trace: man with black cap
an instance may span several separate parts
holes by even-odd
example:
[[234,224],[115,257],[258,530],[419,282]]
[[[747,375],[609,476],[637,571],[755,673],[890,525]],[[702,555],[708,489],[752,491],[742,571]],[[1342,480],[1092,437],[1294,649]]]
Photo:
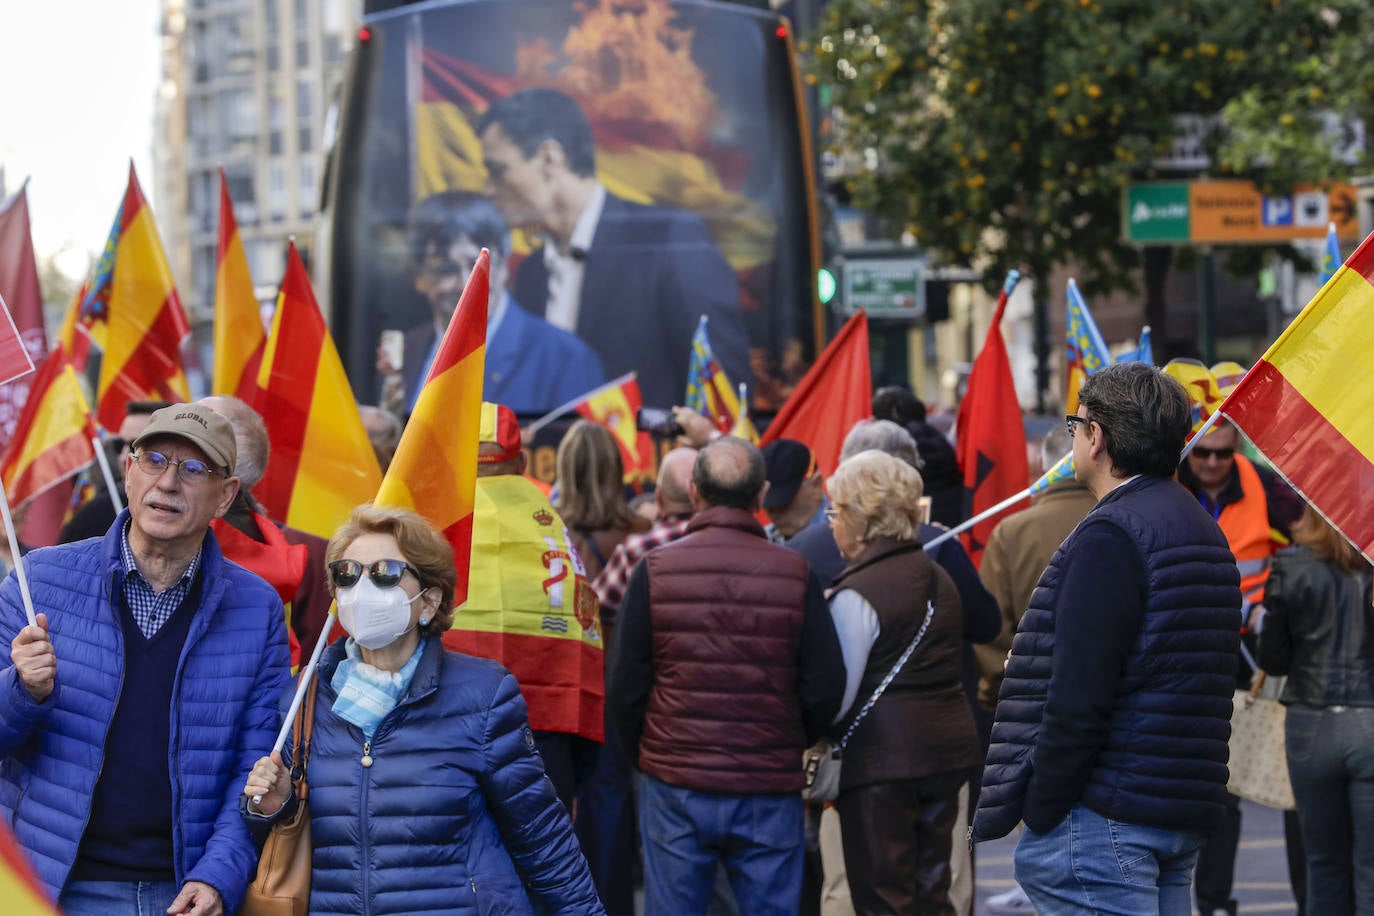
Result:
[[271,747],[278,725],[277,703],[289,679],[282,601],[266,581],[224,559],[208,522],[223,515],[237,494],[235,434],[226,419],[204,405],[176,404],[157,411],[133,445],[124,467],[129,503],[103,538],[34,551],[23,560],[37,621],[26,625],[26,611],[15,575],[0,584],[0,636],[12,642],[8,665],[0,661],[0,815],[30,856],[44,888],[67,914],[160,912],[208,916],[237,911],[257,865],[257,852],[238,815],[238,792],[258,756]]
[[788,439],[777,439],[762,448],[769,487],[763,502],[763,509],[771,522],[766,531],[770,540],[776,543],[785,543],[812,525],[825,525],[825,509],[829,504],[824,490],[822,474],[811,449],[799,441]]

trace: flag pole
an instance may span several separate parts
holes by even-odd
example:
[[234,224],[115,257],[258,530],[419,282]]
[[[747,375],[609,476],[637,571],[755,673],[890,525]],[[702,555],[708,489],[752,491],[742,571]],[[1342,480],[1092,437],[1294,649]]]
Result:
[[111,501],[114,507],[116,515],[122,512],[124,508],[122,501],[119,496],[113,474],[104,448],[100,437],[96,436],[91,439],[95,457],[98,463]]
[[[1036,487],[1030,487],[1025,490],[999,503],[955,527],[944,532],[923,546],[925,550],[929,551],[982,521],[1001,512],[1033,494]],[[1219,410],[1214,412],[1192,437],[1187,442],[1181,452],[1179,462],[1184,460],[1198,441],[1211,429],[1222,416]]]
[[[308,663],[300,672],[297,689],[272,748],[273,752],[280,752],[293,726],[296,715],[313,680],[312,676],[337,618],[332,608],[327,616],[325,624],[317,640]],[[262,796],[253,796],[253,804],[261,804]]]
[[5,532],[9,542],[14,563],[14,569],[20,588],[27,619],[29,625],[36,625],[36,616],[25,569],[20,554],[20,543],[13,522],[7,494],[0,487],[0,513],[3,517]]
[[539,418],[523,431],[532,435],[556,419],[603,391],[617,387],[636,377],[636,373],[632,371],[570,400]]

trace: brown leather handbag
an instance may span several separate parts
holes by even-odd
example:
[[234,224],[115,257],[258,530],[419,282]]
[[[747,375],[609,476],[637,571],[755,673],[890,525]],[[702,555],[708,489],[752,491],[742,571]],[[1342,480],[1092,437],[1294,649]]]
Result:
[[308,913],[312,870],[312,847],[306,766],[308,761],[317,689],[312,681],[293,725],[292,780],[298,805],[292,817],[274,824],[261,854],[257,874],[246,894],[239,916],[304,916]]

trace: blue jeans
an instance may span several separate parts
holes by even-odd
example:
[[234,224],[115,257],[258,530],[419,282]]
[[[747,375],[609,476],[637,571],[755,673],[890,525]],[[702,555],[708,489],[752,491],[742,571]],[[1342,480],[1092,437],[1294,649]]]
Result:
[[1041,916],[1088,913],[1122,916],[1191,916],[1190,890],[1193,869],[1205,834],[1141,826],[1110,820],[1079,804],[1053,829],[1041,835],[1025,828],[1014,852],[1014,876]]
[[180,891],[180,886],[173,881],[155,882],[87,881],[70,881],[65,888],[58,903],[59,909],[65,916],[166,916],[167,910]]
[[800,795],[732,795],[704,793],[672,786],[645,775],[642,780],[640,822],[644,856],[645,916],[699,916],[706,912],[719,863],[724,866],[740,912],[754,916],[793,916],[798,911],[803,863],[803,805]]
[[1329,913],[1374,915],[1374,707],[1311,707],[1294,704],[1286,708],[1286,753],[1307,860],[1307,913],[1317,916]]

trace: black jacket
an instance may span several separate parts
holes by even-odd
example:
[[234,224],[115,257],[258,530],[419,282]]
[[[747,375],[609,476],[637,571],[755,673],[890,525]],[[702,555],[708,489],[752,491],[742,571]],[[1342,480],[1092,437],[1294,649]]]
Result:
[[1266,613],[1260,637],[1258,662],[1263,670],[1275,675],[1288,675],[1281,702],[1317,707],[1344,706],[1374,706],[1374,606],[1371,602],[1371,566],[1354,573],[1343,573],[1333,563],[1319,561],[1308,548],[1299,546],[1281,551],[1275,558],[1266,587]]

